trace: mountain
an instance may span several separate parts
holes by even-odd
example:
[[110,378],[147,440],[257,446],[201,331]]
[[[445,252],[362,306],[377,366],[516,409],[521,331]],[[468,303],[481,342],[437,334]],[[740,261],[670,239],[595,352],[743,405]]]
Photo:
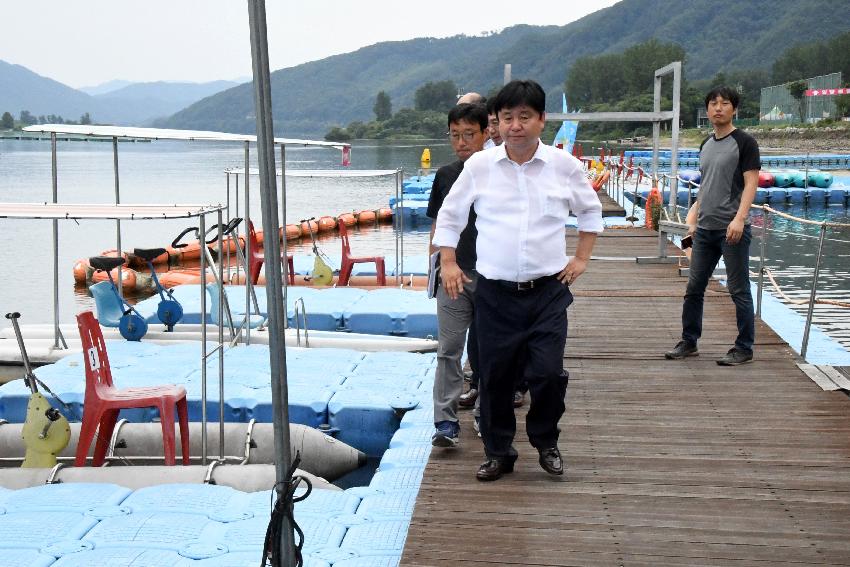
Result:
[[238,84],[234,81],[215,81],[203,83],[173,82],[131,83],[124,81],[113,81],[88,89],[92,92],[106,92],[94,96],[37,74],[23,66],[0,61],[0,113],[7,111],[17,117],[22,110],[27,110],[35,116],[54,114],[69,120],[78,120],[82,114],[87,113],[97,122],[130,125],[146,125],[157,118],[166,117],[197,101]]
[[72,120],[78,120],[82,114],[87,112],[101,120],[108,120],[100,114],[106,114],[98,102],[91,96],[48,78],[41,76],[22,66],[0,61],[0,112],[9,112],[17,117],[22,110],[29,110],[34,116],[53,114]]
[[[497,34],[480,37],[457,36],[443,39],[425,38],[377,44],[349,53],[272,72],[271,81],[276,134],[290,136],[320,136],[334,125],[344,125],[354,120],[371,120],[375,95],[383,89],[390,95],[394,111],[413,104],[414,91],[425,82],[449,79],[468,91],[488,92],[502,82],[504,63],[511,63],[513,76],[536,78],[547,91],[552,110],[558,108],[564,81],[571,64],[581,56],[617,52],[653,37],[680,45],[686,49],[685,76],[690,80],[709,78],[720,71],[769,67],[784,50],[796,44],[829,38],[850,28],[850,14],[845,0],[765,0],[693,2],[689,0],[625,0],[564,26],[514,26]],[[180,128],[210,129],[244,133],[255,131],[252,84],[247,82],[200,101],[156,125]]]
[[133,82],[124,80],[112,80],[101,84],[89,87],[81,87],[77,89],[87,94],[94,96],[108,93],[125,87],[134,84]]
[[157,82],[133,83],[118,89],[95,96],[97,100],[114,109],[121,109],[122,120],[135,124],[146,124],[154,119],[168,116],[204,98],[237,85],[237,82],[220,80],[203,83],[175,82]]

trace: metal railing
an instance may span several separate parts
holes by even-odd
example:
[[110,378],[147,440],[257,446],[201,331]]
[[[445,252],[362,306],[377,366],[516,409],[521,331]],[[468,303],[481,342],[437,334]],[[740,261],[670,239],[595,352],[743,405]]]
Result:
[[[827,240],[826,235],[828,228],[850,228],[850,223],[841,223],[826,221],[815,221],[794,216],[774,209],[766,205],[753,205],[753,208],[763,209],[763,218],[761,235],[756,314],[761,319],[762,296],[764,288],[764,279],[766,275],[778,293],[786,302],[797,305],[807,305],[807,311],[800,353],[802,358],[806,359],[815,303],[834,305],[840,307],[850,308],[850,303],[817,298],[817,290],[822,264],[824,245]],[[776,215],[791,221],[814,226],[819,226],[818,245],[812,281],[807,301],[794,300],[786,295],[782,290],[771,272],[765,265],[766,251],[769,232],[782,232],[769,229],[770,215]],[[811,238],[811,235],[797,235]]]
[[[765,278],[769,279],[778,296],[784,301],[789,304],[807,307],[803,337],[799,356],[805,359],[807,354],[815,304],[825,304],[850,309],[850,302],[818,298],[817,293],[824,253],[824,245],[827,241],[848,242],[844,240],[827,238],[827,232],[829,228],[850,229],[850,223],[810,220],[779,211],[767,205],[752,204],[751,208],[763,210],[763,220],[761,231],[756,306],[756,316],[761,318]],[[817,238],[818,242],[812,281],[807,300],[796,300],[788,296],[781,288],[774,275],[766,265],[766,254],[769,232],[786,232],[769,229],[771,215],[775,215],[791,221],[819,227],[818,236],[794,234],[799,237]],[[609,196],[624,204],[627,191],[632,194],[632,215],[628,218],[633,219],[639,197],[639,186],[643,177],[648,177],[642,167],[623,163],[618,156],[611,156],[603,163],[612,172],[605,186]],[[653,186],[660,181],[662,194],[669,187],[671,192],[678,191],[679,182],[684,183],[688,191],[688,200],[687,207],[677,205],[671,212],[669,221],[661,221],[659,233],[659,255],[664,258],[668,234],[683,236],[686,226],[682,222],[682,214],[689,210],[693,202],[693,192],[701,186],[692,180],[664,173],[657,177],[652,177]],[[626,183],[634,175],[634,188],[627,190]]]

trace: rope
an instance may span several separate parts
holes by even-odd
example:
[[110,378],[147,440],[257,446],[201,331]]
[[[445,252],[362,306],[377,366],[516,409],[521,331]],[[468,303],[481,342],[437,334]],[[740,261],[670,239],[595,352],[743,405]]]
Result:
[[[297,542],[294,547],[295,557],[295,567],[300,567],[304,565],[302,553],[304,542],[304,533],[295,521],[294,516],[294,504],[306,499],[312,491],[312,485],[307,477],[294,476],[295,471],[300,463],[300,451],[298,451],[285,479],[281,482],[276,484],[273,493],[279,495],[273,505],[270,522],[266,534],[264,545],[262,567],[281,567],[284,563],[284,558],[280,556],[284,519],[288,519],[297,535]],[[307,486],[306,492],[298,497],[294,495],[298,485],[303,481]]]
[[850,223],[839,223],[827,221],[814,221],[793,216],[774,209],[766,205],[759,207],[766,211],[776,214],[781,217],[807,224],[839,228],[850,228]]
[[[770,269],[765,268],[764,271],[776,291],[782,299],[791,304],[800,306],[809,304],[809,300],[799,300],[791,298],[784,292],[783,292]],[[844,302],[835,300],[815,298],[814,301],[815,304],[825,304],[845,308],[850,308],[850,302]]]

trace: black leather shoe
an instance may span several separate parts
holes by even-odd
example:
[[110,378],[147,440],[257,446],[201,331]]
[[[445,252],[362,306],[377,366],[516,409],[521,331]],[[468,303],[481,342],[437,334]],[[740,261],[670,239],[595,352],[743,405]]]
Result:
[[673,349],[665,353],[665,358],[669,360],[677,360],[692,356],[699,356],[697,345],[681,340],[676,345]]
[[495,459],[490,459],[480,466],[476,474],[476,478],[480,481],[494,481],[499,479],[504,474],[512,473],[514,468],[514,464],[500,461]]
[[467,392],[463,393],[460,397],[458,403],[459,406],[465,408],[471,408],[475,406],[476,401],[478,397],[478,389],[474,388],[470,388]]
[[558,447],[551,447],[553,448],[539,449],[539,464],[547,473],[555,475],[563,475],[563,462]]

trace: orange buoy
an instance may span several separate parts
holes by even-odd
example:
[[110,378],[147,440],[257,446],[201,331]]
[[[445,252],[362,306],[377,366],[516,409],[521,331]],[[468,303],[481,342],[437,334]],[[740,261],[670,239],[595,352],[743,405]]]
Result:
[[301,237],[301,229],[300,225],[292,224],[287,224],[285,228],[286,239],[297,239]]
[[380,208],[377,212],[377,216],[380,221],[387,221],[392,219],[393,213],[391,209],[387,208]]
[[355,214],[349,213],[343,213],[336,218],[342,221],[345,226],[348,227],[353,226],[357,224],[357,220],[354,215]]
[[301,226],[301,233],[304,235],[308,235],[311,230],[314,234],[318,232],[318,223],[313,220],[309,221],[303,221],[300,226]]
[[651,230],[657,230],[657,226],[660,220],[661,209],[663,205],[662,200],[662,196],[659,190],[656,186],[653,186],[647,198],[645,207],[646,221],[646,227]]
[[318,219],[318,232],[325,232],[334,230],[337,224],[336,220],[332,217],[328,216],[323,216]]
[[[124,291],[132,291],[136,290],[138,273],[133,269],[122,265],[121,274],[121,285]],[[98,270],[93,272],[91,279],[92,283],[99,283],[105,281],[109,281],[109,277],[105,271]],[[117,285],[118,275],[118,268],[116,268],[111,271],[112,279]]]
[[377,215],[375,211],[371,210],[363,210],[356,214],[357,218],[358,224],[370,224],[375,223],[377,219]]
[[74,279],[76,283],[83,284],[90,280],[94,270],[89,264],[88,259],[79,259],[74,263],[73,270]]

